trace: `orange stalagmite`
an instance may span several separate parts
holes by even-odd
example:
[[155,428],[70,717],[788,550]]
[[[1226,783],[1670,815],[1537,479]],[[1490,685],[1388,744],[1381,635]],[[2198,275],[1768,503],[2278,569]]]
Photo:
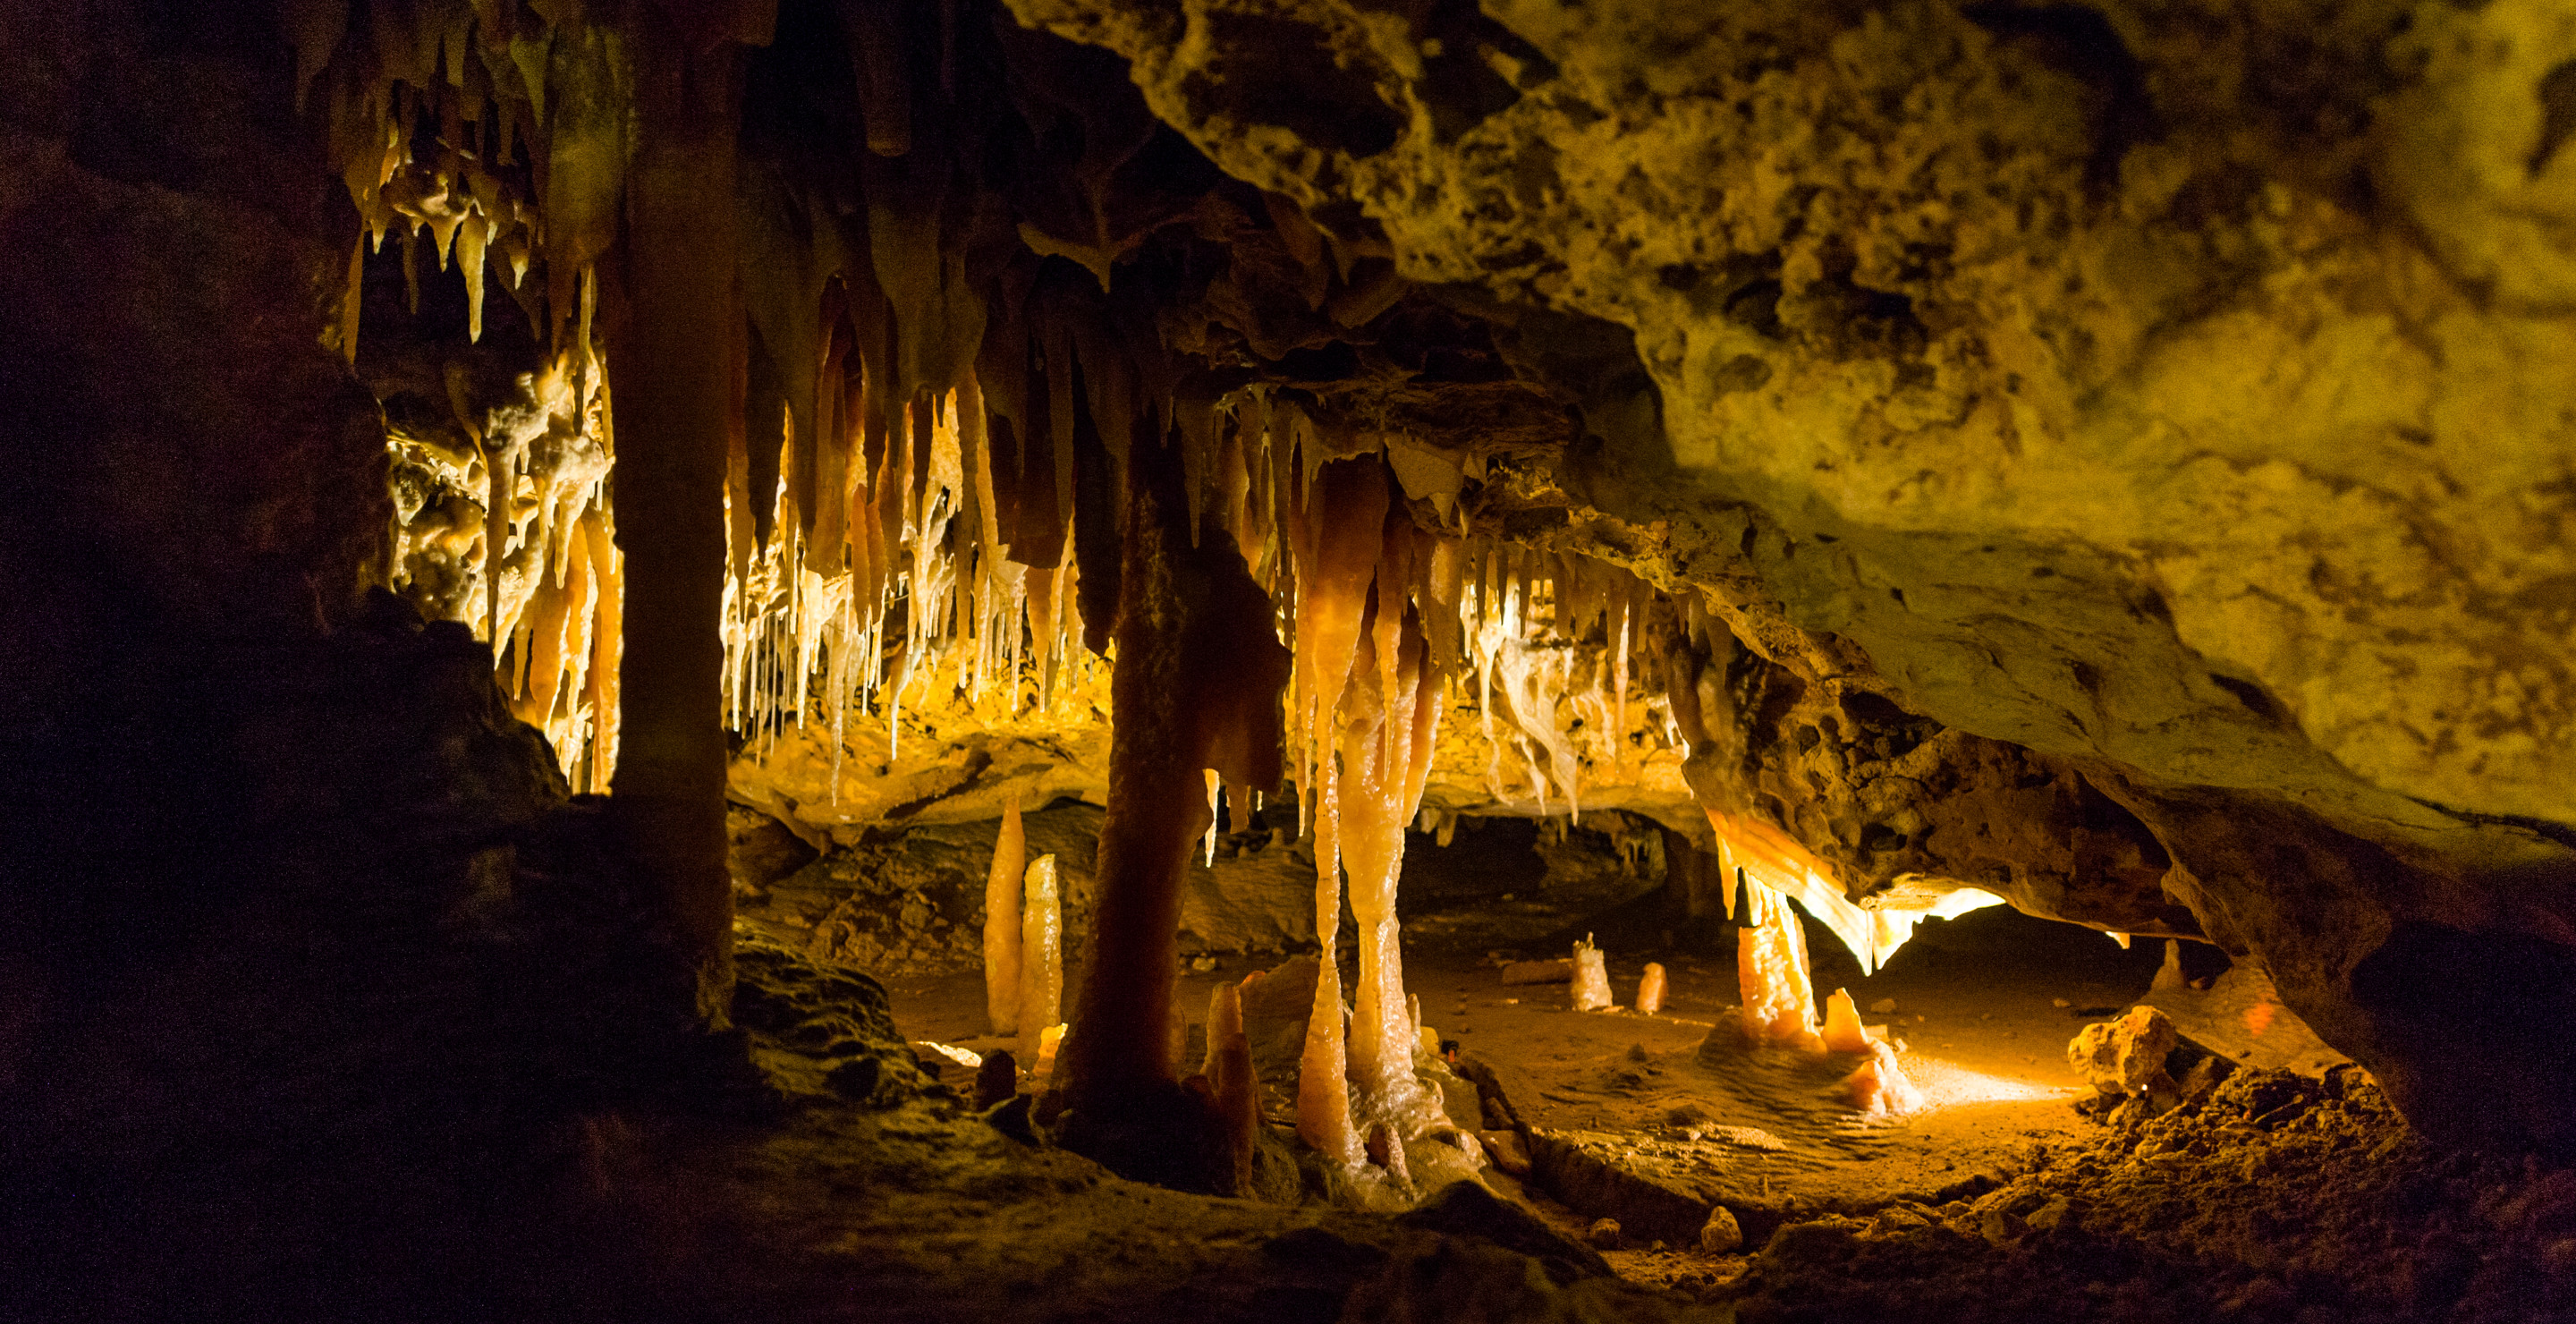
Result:
[[1824,1047],[1832,1052],[1868,1052],[1871,1041],[1860,1021],[1855,1002],[1847,990],[1837,989],[1828,999],[1822,1038]]
[[1609,984],[1604,954],[1588,938],[1575,943],[1572,950],[1573,977],[1571,987],[1571,1006],[1578,1011],[1604,1011],[1613,1008],[1614,1000]]
[[1042,1034],[1056,1026],[1060,1018],[1062,994],[1062,923],[1056,857],[1049,853],[1032,862],[1026,871],[1023,888],[1019,968],[1015,1009],[1022,1059],[1036,1062]]
[[1921,1093],[1902,1072],[1894,1048],[1886,1042],[1870,1041],[1866,1049],[1870,1058],[1841,1082],[1840,1091],[1844,1099],[1861,1112],[1876,1117],[1898,1116],[1919,1109],[1924,1101]]
[[1640,1015],[1659,1015],[1667,992],[1667,971],[1660,963],[1649,963],[1644,967],[1634,1007]]
[[1213,991],[1206,1025],[1207,1053],[1203,1069],[1223,1127],[1224,1147],[1230,1171],[1232,1193],[1241,1194],[1248,1189],[1258,1120],[1258,1083],[1243,1022],[1241,986],[1221,982]]
[[989,1021],[992,1034],[1006,1036],[1017,1033],[1023,945],[1022,884],[1026,855],[1025,834],[1016,793],[1008,801],[988,875],[984,949]]
[[[1339,828],[1359,940],[1359,983],[1349,1040],[1348,1077],[1357,1087],[1361,1115],[1405,1127],[1429,1120],[1422,1116],[1427,1102],[1412,1066],[1419,1039],[1403,984],[1400,931],[1395,906],[1407,827],[1418,810],[1439,700],[1436,675],[1428,672],[1421,634],[1402,613],[1400,553],[1381,564],[1376,628],[1362,642],[1342,707],[1340,754],[1343,795]],[[1400,539],[1389,537],[1391,553]]]

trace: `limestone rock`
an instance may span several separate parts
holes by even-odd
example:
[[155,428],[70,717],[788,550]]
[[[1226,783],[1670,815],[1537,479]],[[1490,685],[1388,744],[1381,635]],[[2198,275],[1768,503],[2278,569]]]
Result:
[[2069,1043],[2066,1053],[2068,1064],[2103,1096],[2138,1097],[2171,1096],[2176,1084],[2167,1073],[2166,1060],[2180,1041],[2170,1019],[2154,1008],[2142,1006],[2132,1009],[2117,1020],[2089,1025]]

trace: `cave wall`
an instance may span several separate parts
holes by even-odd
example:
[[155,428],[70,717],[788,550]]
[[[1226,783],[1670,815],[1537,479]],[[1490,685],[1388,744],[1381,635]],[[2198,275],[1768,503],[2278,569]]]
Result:
[[543,735],[514,718],[472,633],[364,588],[383,572],[390,517],[384,413],[325,335],[324,302],[345,262],[333,180],[294,109],[286,42],[261,9],[105,3],[0,12],[0,386],[0,842],[0,1315],[21,1319],[434,1317],[566,1317],[578,1284],[528,1282],[521,1257],[572,1233],[536,1217],[580,1164],[582,1114],[682,1096],[728,1078],[727,1043],[692,1023],[689,980],[647,902],[628,889],[595,802],[574,802]]

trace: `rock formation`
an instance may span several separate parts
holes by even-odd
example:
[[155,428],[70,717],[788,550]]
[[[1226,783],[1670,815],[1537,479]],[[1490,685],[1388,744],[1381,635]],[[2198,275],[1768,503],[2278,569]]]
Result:
[[[728,1016],[854,1048],[816,1067],[842,1102],[912,1096],[916,1073],[878,1036],[735,997],[727,797],[819,851],[1087,795],[1105,812],[1084,935],[1096,954],[1063,1067],[1024,1053],[1094,1126],[1147,1098],[1200,1129],[1166,1175],[1240,1180],[1242,1095],[1230,1066],[1194,1095],[1166,1034],[1188,856],[1220,814],[1288,795],[1332,844],[1305,859],[1329,956],[1346,873],[1363,956],[1351,1027],[1328,958],[1313,989],[1311,1144],[1397,1172],[1412,1039],[1393,913],[1404,825],[1474,812],[1637,815],[1702,910],[1752,895],[1746,968],[1803,970],[1793,895],[1871,966],[1927,916],[1990,900],[2119,934],[2205,940],[2264,967],[2283,1000],[2437,1142],[2576,1147],[2576,1047],[2526,1031],[2576,1014],[2576,403],[2564,365],[2576,359],[2576,31],[2547,0],[2178,6],[1513,0],[1386,9],[1340,1],[290,0],[246,9],[100,0],[0,15],[0,241],[0,367],[0,833],[11,855],[0,892],[0,1181],[26,1194],[37,1265],[134,1264],[139,1315],[228,1270],[230,1229],[408,1267],[376,1310],[525,1229],[477,1220],[471,1163],[604,1188],[626,1109],[753,1117],[778,1103]],[[98,1208],[133,1216],[107,1245],[73,1244]]]

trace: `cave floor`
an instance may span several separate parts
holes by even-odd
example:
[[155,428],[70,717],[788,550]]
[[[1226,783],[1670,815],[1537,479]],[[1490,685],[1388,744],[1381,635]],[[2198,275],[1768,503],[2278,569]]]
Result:
[[[1430,1024],[1493,1069],[1533,1135],[1600,1153],[1603,1169],[1668,1175],[1688,1146],[1729,1148],[1756,1189],[1728,1193],[1729,1207],[1755,1207],[1769,1178],[1782,1207],[1733,1254],[1629,1230],[1603,1254],[1616,1276],[1555,1286],[1392,1221],[1311,1205],[1287,1208],[1167,1193],[1100,1178],[1078,1159],[1009,1144],[963,1115],[820,1113],[757,1146],[739,1204],[762,1207],[760,1241],[805,1239],[813,1265],[913,1302],[925,1322],[1012,1311],[1045,1318],[1379,1317],[1506,1318],[1698,1319],[1753,1324],[1817,1321],[2251,1320],[2274,1324],[2435,1319],[2524,1323],[2569,1318],[2576,1291],[2576,1171],[2518,1155],[2442,1155],[2411,1135],[2362,1072],[2243,1071],[2164,1118],[2087,1122],[2061,1048],[2079,1027],[2145,996],[2258,1068],[2300,1047],[2244,1027],[2244,989],[2150,993],[2158,945],[2125,952],[2095,934],[1992,911],[1934,924],[1871,979],[1814,943],[1820,983],[1896,1009],[1863,1018],[1908,1042],[1903,1062],[1935,1104],[1901,1127],[1859,1128],[1814,1103],[1824,1082],[1697,1051],[1733,997],[1732,963],[1673,949],[1613,953],[1614,986],[1630,995],[1644,960],[1662,958],[1674,985],[1663,1016],[1571,1012],[1565,985],[1502,985],[1495,951],[1443,935],[1437,915],[1409,916],[1408,974]],[[984,1046],[980,975],[898,974],[887,986],[896,1027],[910,1040]],[[1488,1169],[1487,1183],[1565,1235],[1583,1237],[1602,1210],[1570,1204]],[[1276,957],[1219,957],[1181,975],[1182,1006],[1202,1007],[1212,983],[1278,964]],[[810,1227],[775,1227],[787,1189],[811,1192]],[[857,1218],[839,1193],[874,1192]],[[1372,1297],[1402,1282],[1409,1307]],[[1780,1148],[1745,1143],[1737,1127],[1765,1134]],[[881,1300],[868,1317],[913,1318]]]
[[[2075,1140],[2092,1125],[2070,1107],[2083,1085],[2064,1063],[2064,1045],[2087,1021],[2112,1016],[2146,992],[2160,955],[2151,942],[2125,952],[2099,935],[1996,910],[1932,923],[1884,968],[1868,978],[1818,930],[1812,943],[1823,988],[1847,987],[1866,1011],[1863,1020],[1903,1045],[1901,1062],[1930,1105],[1900,1122],[1864,1123],[1828,1096],[1847,1063],[1720,1047],[1703,1055],[1702,1044],[1737,1000],[1733,955],[1659,947],[1609,955],[1613,988],[1630,1003],[1647,960],[1666,965],[1670,989],[1661,1015],[1573,1012],[1567,984],[1504,984],[1500,963],[1553,950],[1485,943],[1559,929],[1570,918],[1527,903],[1498,918],[1491,907],[1407,914],[1407,987],[1421,999],[1423,1019],[1461,1054],[1491,1067],[1520,1118],[1558,1156],[1528,1185],[1489,1169],[1488,1183],[1577,1236],[1606,1215],[1628,1231],[1604,1250],[1624,1277],[1655,1284],[1715,1283],[1744,1261],[1699,1252],[1688,1206],[1658,1201],[1655,1184],[1759,1214],[1749,1230],[1756,1240],[1782,1220],[1976,1196],[2026,1170],[2038,1149]],[[986,1051],[1010,1045],[987,1035],[980,972],[893,976],[886,982],[895,1021],[906,1038]],[[1278,964],[1278,955],[1202,957],[1180,973],[1179,1004],[1198,1018],[1214,985]],[[1283,1088],[1272,1093],[1274,1121],[1287,1122]],[[949,1080],[971,1093],[971,1073],[956,1067]]]

